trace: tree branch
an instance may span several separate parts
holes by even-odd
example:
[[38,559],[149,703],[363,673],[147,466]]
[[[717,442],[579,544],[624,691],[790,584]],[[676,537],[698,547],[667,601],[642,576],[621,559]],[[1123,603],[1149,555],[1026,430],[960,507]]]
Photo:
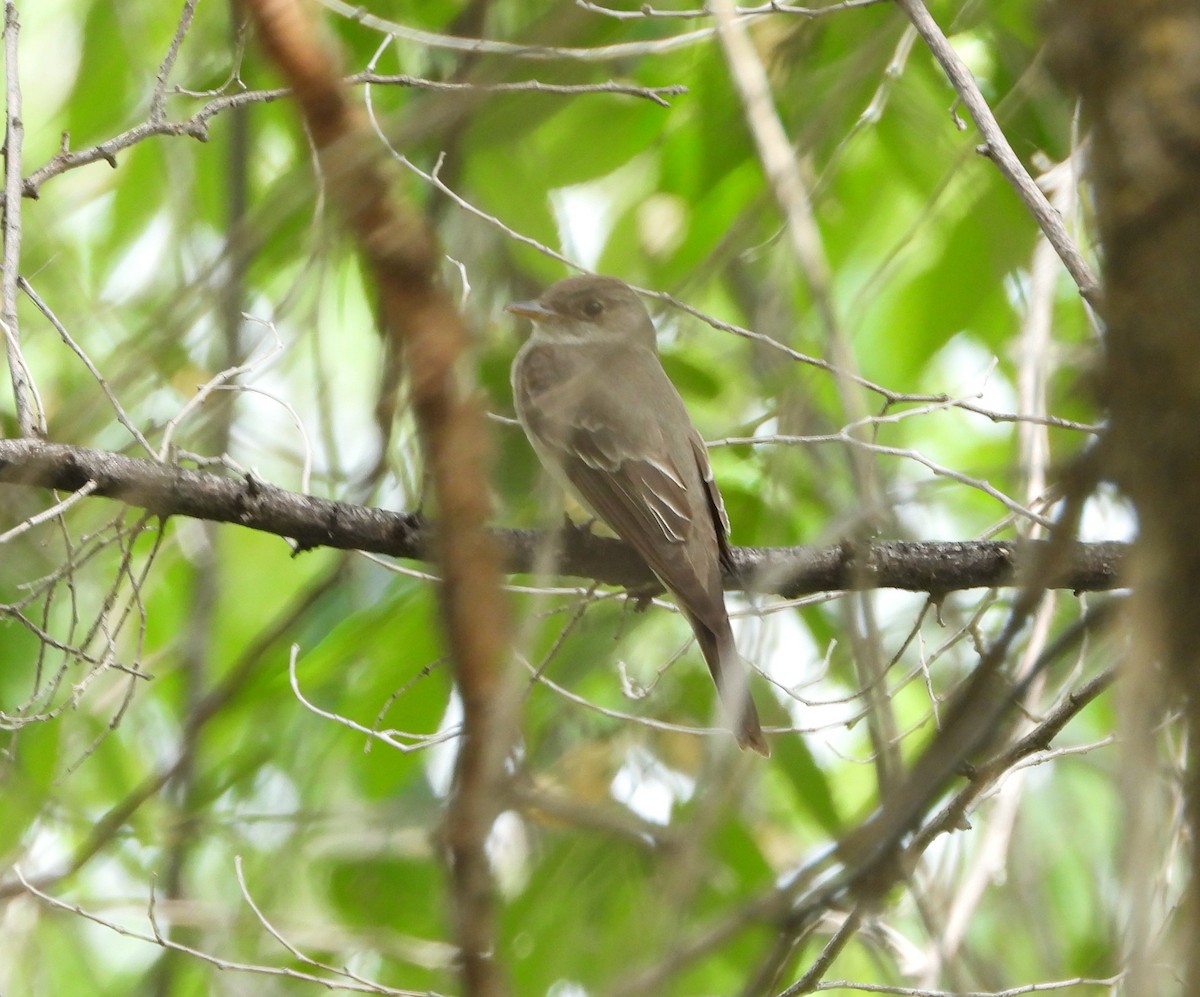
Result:
[[[115,499],[162,517],[181,516],[237,525],[291,539],[300,551],[321,546],[357,550],[416,560],[430,560],[437,526],[417,513],[388,511],[291,492],[250,477],[234,478],[92,449],[25,439],[0,441],[0,482],[73,492],[92,484],[92,495]],[[890,588],[941,595],[955,590],[1016,585],[1043,542],[975,541],[928,542],[884,541],[861,546],[736,547],[733,552],[736,569],[725,578],[725,589],[780,595],[789,598],[825,591],[859,588]],[[654,583],[653,575],[632,550],[618,540],[567,527],[554,534],[532,529],[493,529],[507,573],[532,573],[547,543],[559,550],[557,573],[635,589]],[[1051,580],[1054,587],[1077,591],[1108,590],[1118,586],[1126,545],[1118,542],[1076,544],[1066,567]]]

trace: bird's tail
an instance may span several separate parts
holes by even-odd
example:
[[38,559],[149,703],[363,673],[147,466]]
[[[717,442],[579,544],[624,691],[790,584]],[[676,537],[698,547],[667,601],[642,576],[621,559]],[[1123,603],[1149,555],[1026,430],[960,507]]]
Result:
[[736,648],[731,631],[726,623],[723,633],[716,633],[696,617],[690,619],[700,648],[719,694],[724,711],[728,716],[739,747],[751,749],[764,757],[770,757],[771,750],[762,730],[757,710],[748,688],[748,671]]

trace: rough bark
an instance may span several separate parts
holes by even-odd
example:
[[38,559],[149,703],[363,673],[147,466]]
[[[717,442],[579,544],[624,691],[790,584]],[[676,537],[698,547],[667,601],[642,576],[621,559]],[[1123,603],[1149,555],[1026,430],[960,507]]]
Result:
[[[1154,699],[1169,696],[1183,708],[1190,751],[1185,778],[1193,876],[1186,890],[1176,940],[1188,964],[1174,971],[1184,993],[1200,993],[1200,943],[1196,870],[1200,863],[1200,697],[1194,695],[1199,666],[1195,602],[1200,579],[1200,91],[1200,5],[1193,0],[1061,0],[1053,8],[1052,52],[1060,77],[1079,92],[1091,137],[1090,173],[1104,258],[1106,348],[1098,386],[1111,414],[1111,429],[1103,449],[1107,469],[1136,505],[1140,528],[1132,572],[1136,593],[1130,631],[1134,646],[1126,667],[1123,698],[1134,723],[1128,739],[1131,768],[1144,773],[1153,763]],[[1146,950],[1159,929],[1144,922],[1152,903],[1148,894],[1134,898],[1130,994],[1161,993],[1168,980],[1153,978],[1152,964],[1171,961],[1170,954]],[[1131,885],[1145,879],[1133,870],[1160,868],[1144,853],[1153,837],[1143,827],[1145,809],[1132,797],[1128,841]],[[1163,662],[1173,685],[1157,691]],[[1129,779],[1130,793],[1146,792]]]

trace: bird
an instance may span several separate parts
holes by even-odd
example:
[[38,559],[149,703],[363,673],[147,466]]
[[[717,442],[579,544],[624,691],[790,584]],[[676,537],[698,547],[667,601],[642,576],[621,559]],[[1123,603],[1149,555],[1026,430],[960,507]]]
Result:
[[640,555],[665,589],[671,593],[691,627],[720,697],[723,715],[739,745],[767,757],[771,754],[748,685],[748,670],[736,647],[722,589],[722,568],[732,568],[728,520],[703,441],[659,358],[655,326],[642,300],[630,286],[616,278],[584,274],[558,281],[535,300],[511,303],[506,310],[533,322],[533,332],[515,356],[511,371],[514,405],[519,422],[546,471]]

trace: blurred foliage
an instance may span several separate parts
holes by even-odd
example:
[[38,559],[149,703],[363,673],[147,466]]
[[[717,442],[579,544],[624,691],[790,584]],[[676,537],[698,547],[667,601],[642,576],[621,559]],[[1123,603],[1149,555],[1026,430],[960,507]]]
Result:
[[[502,308],[569,272],[543,246],[759,335],[744,338],[656,302],[664,361],[708,440],[739,544],[832,543],[879,522],[900,539],[1030,536],[1034,525],[981,487],[1044,513],[1049,474],[1090,442],[1085,428],[990,417],[947,403],[961,398],[994,414],[1041,413],[1089,424],[1099,418],[1082,383],[1094,331],[1065,272],[1034,274],[1039,229],[990,161],[939,68],[890,2],[814,18],[773,14],[752,29],[805,177],[833,274],[832,301],[859,374],[906,400],[865,390],[867,459],[890,515],[866,509],[851,467],[847,409],[834,376],[796,356],[829,359],[832,349],[761,168],[719,45],[709,34],[667,51],[653,43],[710,25],[708,19],[614,18],[551,0],[374,2],[366,9],[422,31],[577,49],[644,42],[641,52],[607,60],[535,59],[398,38],[327,11],[322,18],[347,67],[479,85],[469,92],[373,85],[369,105],[393,152],[440,178],[469,208],[399,166],[398,190],[433,218],[475,339],[475,375],[496,416],[512,416],[507,368],[522,332]],[[218,960],[331,975],[281,949],[249,905],[306,956],[410,992],[458,993],[438,830],[455,741],[402,752],[335,719],[404,737],[454,731],[459,715],[426,565],[390,566],[329,550],[294,555],[284,541],[229,527],[150,522],[110,501],[87,500],[8,543],[0,587],[10,611],[0,634],[0,884],[46,876],[46,893],[145,936],[157,930]],[[747,907],[879,802],[858,663],[867,648],[889,669],[883,686],[907,760],[933,735],[935,712],[1005,622],[1009,593],[953,592],[935,609],[919,596],[887,592],[781,601],[729,597],[766,723],[780,729],[771,761],[731,757],[728,736],[711,729],[714,695],[684,623],[663,604],[638,614],[619,592],[590,591],[582,581],[517,578],[511,597],[523,657],[546,676],[523,700],[522,792],[497,826],[493,852],[503,902],[498,952],[519,994],[607,994],[684,953],[653,994],[741,993],[777,939]],[[282,486],[407,510],[423,502],[423,475],[409,416],[397,420],[382,481],[370,476],[383,437],[375,420],[381,352],[359,266],[323,200],[310,149],[287,99],[247,105],[246,171],[238,170],[233,110],[212,114],[206,142],[160,134],[46,181],[23,209],[22,273],[91,361],[153,449],[170,439],[185,462],[216,457]],[[882,985],[977,991],[1119,972],[1121,906],[1113,704],[1103,697],[1069,724],[1048,764],[1012,775],[977,804],[970,830],[944,837],[832,966],[832,977]],[[42,0],[21,5],[26,176],[52,159],[64,138],[78,151],[143,124],[180,5]],[[15,994],[317,993],[313,982],[220,970],[40,903],[17,888],[0,905],[0,992]],[[1074,109],[1042,71],[1035,1],[930,5],[1034,174],[1072,153]],[[54,440],[150,457],[117,419],[101,386],[28,297],[20,299],[21,334]],[[200,3],[170,74],[165,112],[181,121],[223,95],[278,83],[222,3]],[[519,429],[494,423],[495,516],[503,525],[552,525],[559,515]],[[1113,659],[1105,644],[1054,667],[1029,702],[1034,718]],[[632,94],[499,92],[485,87],[524,81],[686,87],[663,105]],[[776,993],[805,972],[843,916],[834,910],[783,959]],[[1012,663],[1078,617],[1080,598],[1062,593]],[[7,488],[4,529],[48,507],[55,497]],[[244,319],[230,345],[219,311],[240,257]],[[235,362],[248,365],[237,386],[185,411],[198,387]],[[1084,240],[1073,180],[1056,173],[1046,189]],[[235,230],[228,209],[240,184],[251,208]],[[1120,511],[1084,518],[1128,529]]]

